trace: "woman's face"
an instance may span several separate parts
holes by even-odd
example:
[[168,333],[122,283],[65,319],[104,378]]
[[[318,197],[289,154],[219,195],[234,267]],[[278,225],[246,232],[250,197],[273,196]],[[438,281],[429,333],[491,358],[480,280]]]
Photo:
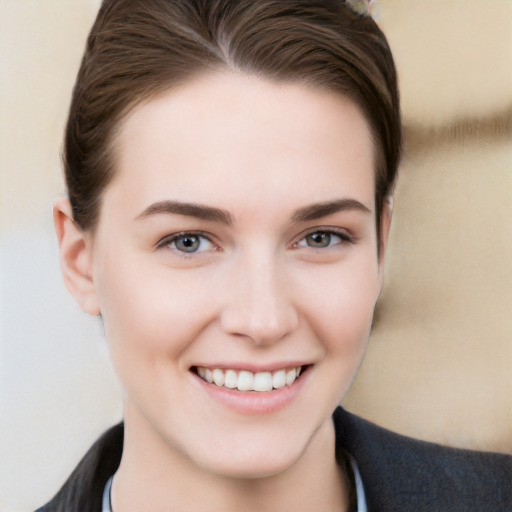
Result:
[[102,315],[113,362],[125,392],[125,417],[127,430],[206,471],[244,478],[274,474],[296,463],[330,422],[330,415],[348,390],[366,349],[374,306],[381,288],[382,265],[377,256],[374,191],[374,153],[367,123],[353,103],[339,95],[293,84],[277,83],[246,75],[221,73],[201,77],[137,107],[123,122],[116,142],[117,174],[104,193],[98,226],[90,246],[90,269],[98,309]]

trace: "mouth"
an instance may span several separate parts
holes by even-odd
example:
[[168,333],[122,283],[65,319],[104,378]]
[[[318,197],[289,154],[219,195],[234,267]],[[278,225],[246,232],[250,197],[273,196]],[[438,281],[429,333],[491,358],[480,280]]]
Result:
[[246,370],[228,369],[201,367],[191,367],[191,370],[195,373],[204,381],[221,388],[244,392],[258,392],[265,393],[292,386],[303,374],[309,366],[300,366],[288,368],[284,368],[273,371],[266,371],[254,372]]

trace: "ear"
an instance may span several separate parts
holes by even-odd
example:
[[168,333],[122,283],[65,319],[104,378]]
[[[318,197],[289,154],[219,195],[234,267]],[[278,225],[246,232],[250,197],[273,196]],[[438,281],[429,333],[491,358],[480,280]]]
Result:
[[92,238],[89,232],[84,231],[74,222],[70,203],[68,199],[62,198],[54,202],[53,211],[54,224],[58,240],[61,269],[66,288],[84,311],[92,315],[99,315],[100,311],[93,279],[92,266]]
[[379,257],[379,272],[381,280],[383,281],[384,269],[386,255],[393,212],[393,197],[391,196],[386,198],[383,205],[380,222],[380,234]]

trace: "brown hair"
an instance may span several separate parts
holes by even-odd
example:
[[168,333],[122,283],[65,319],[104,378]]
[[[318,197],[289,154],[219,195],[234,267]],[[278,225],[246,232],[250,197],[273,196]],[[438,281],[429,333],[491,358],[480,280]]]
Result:
[[371,17],[356,14],[340,0],[104,0],[90,34],[73,93],[65,137],[63,157],[67,187],[75,221],[83,229],[94,229],[98,219],[102,193],[114,175],[115,166],[112,145],[119,122],[135,105],[202,72],[218,69],[231,69],[280,81],[296,82],[340,92],[354,101],[364,114],[372,130],[376,155],[376,194],[377,228],[380,229],[380,215],[387,196],[392,192],[400,156],[401,128],[396,73],[391,53],[384,35]]

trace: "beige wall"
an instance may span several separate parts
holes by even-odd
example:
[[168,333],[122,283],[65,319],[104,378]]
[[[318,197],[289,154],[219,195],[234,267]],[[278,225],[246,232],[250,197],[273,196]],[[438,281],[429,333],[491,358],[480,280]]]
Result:
[[[391,42],[399,68],[407,136],[405,156],[396,197],[387,279],[367,357],[345,403],[347,408],[399,432],[456,445],[512,452],[512,3],[508,0],[381,0],[381,23]],[[0,469],[0,510],[29,510],[49,497],[98,433],[121,416],[119,391],[109,365],[101,330],[95,320],[85,317],[65,294],[60,280],[51,223],[51,199],[63,192],[58,156],[66,108],[85,37],[99,3],[92,0],[0,0]]]
[[400,432],[453,445],[512,452],[512,1],[392,0],[382,3],[381,24],[389,38],[399,69],[406,134],[405,154],[395,200],[396,205],[385,287],[377,321],[366,359],[345,404],[349,409]]

